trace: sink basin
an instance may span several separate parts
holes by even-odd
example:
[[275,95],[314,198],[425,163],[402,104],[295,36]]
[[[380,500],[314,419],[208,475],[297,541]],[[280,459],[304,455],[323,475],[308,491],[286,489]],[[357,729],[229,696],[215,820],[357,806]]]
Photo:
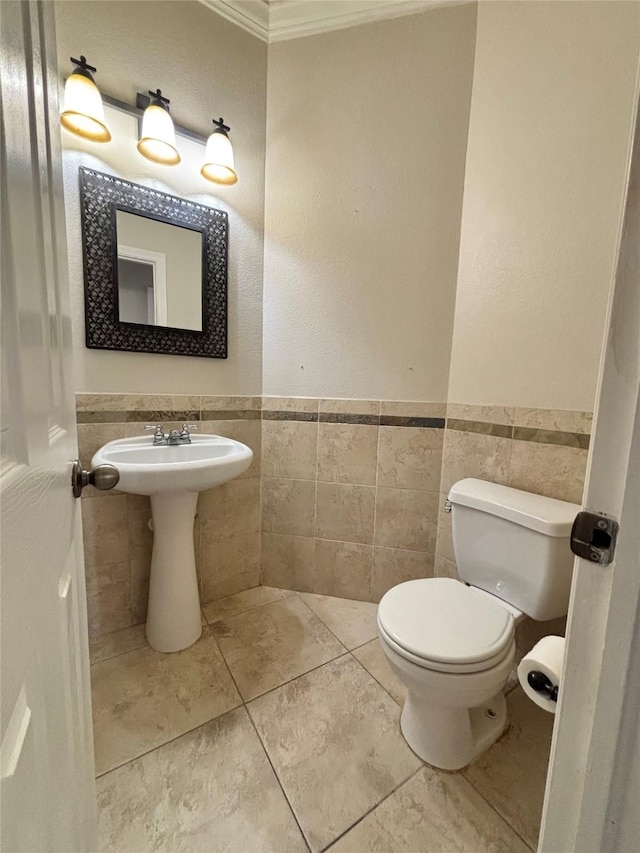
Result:
[[98,450],[92,460],[92,467],[106,463],[114,465],[120,473],[118,488],[122,491],[135,494],[152,495],[162,492],[182,490],[199,492],[212,488],[238,476],[250,466],[253,454],[251,450],[240,442],[220,436],[203,434],[191,437],[191,444],[172,446],[164,445],[154,446],[151,438],[144,436],[116,440],[108,443]]
[[160,652],[177,652],[197,642],[202,630],[199,593],[194,550],[193,530],[198,494],[237,477],[250,467],[253,456],[251,449],[239,442],[225,437],[205,434],[191,437],[191,444],[154,446],[152,437],[145,436],[121,439],[106,444],[92,457],[92,467],[107,463],[116,467],[120,475],[118,489],[130,494],[150,495],[154,534],[146,628],[146,635],[150,645]]

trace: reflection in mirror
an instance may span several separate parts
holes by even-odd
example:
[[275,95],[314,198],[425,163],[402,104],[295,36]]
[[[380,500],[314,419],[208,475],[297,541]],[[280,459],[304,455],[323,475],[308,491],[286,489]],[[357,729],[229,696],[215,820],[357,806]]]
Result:
[[167,327],[196,331],[203,330],[203,258],[204,236],[201,230],[176,225],[117,208],[116,217],[117,244],[118,322]]

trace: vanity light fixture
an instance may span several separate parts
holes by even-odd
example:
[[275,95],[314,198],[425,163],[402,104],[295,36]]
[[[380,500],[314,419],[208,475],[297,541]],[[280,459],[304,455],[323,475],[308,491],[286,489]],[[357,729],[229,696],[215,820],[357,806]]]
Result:
[[73,72],[66,81],[64,93],[64,108],[59,119],[63,127],[75,134],[95,142],[107,142],[111,141],[111,135],[105,123],[103,105],[101,96],[92,76],[96,72],[96,68],[87,64],[86,57],[82,55],[79,60],[71,57],[70,61],[75,65]]
[[167,165],[177,165],[181,159],[176,146],[175,131],[174,124],[169,112],[169,99],[163,96],[159,88],[155,92],[149,91],[150,101],[143,114],[141,134],[137,146],[138,151],[146,158],[154,162]]
[[228,134],[230,127],[224,124],[223,117],[218,120],[213,119],[214,129],[207,142],[204,163],[201,169],[201,174],[208,180],[215,183],[225,185],[232,185],[236,183],[238,178],[234,165],[234,158],[232,146]]

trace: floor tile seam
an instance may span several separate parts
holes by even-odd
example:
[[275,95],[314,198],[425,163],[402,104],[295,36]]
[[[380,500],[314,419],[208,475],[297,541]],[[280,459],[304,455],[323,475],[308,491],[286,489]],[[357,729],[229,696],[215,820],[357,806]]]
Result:
[[350,651],[346,650],[344,652],[321,663],[304,672],[294,676],[278,685],[251,698],[245,700],[243,697],[243,702],[247,707],[252,703],[278,690],[283,687],[292,683],[297,680],[314,672],[329,664],[346,657],[350,655]]
[[[262,608],[272,604],[284,601],[297,595],[297,592],[292,590],[283,590],[290,593],[290,595],[253,605],[244,610],[221,617],[212,622],[209,621],[205,613],[205,618],[209,627],[211,628],[216,624],[221,621],[238,617]],[[264,586],[260,583],[257,587],[253,587],[249,589],[253,589]],[[212,604],[216,602],[215,598],[212,602],[208,602],[207,604]]]
[[387,794],[376,803],[352,824],[318,852],[319,853],[325,853],[331,846],[335,844],[363,821],[383,804],[387,800],[391,797],[401,788],[415,777],[419,773],[424,769],[425,765],[422,763],[420,767],[413,771]]
[[304,843],[308,851],[311,851],[310,845],[293,806],[289,799],[283,783],[272,761],[266,746],[249,709],[245,703],[244,708],[246,713],[259,741],[261,747],[271,768],[275,778],[280,788],[294,820],[299,830]]
[[245,708],[245,704],[242,699],[239,693],[240,702],[191,728],[184,731],[151,748],[96,775],[95,780],[99,779],[146,756],[156,751],[205,726],[225,715],[237,710],[240,708]]
[[353,653],[355,649],[349,652],[349,653],[355,661],[390,697],[400,710],[402,706],[397,701],[391,693],[379,680],[374,674],[370,672],[367,668]]
[[510,822],[507,817],[500,812],[500,811],[476,785],[466,774],[469,765],[462,769],[459,774],[473,789],[507,827],[512,832],[521,840],[526,847],[536,853],[537,845],[534,848]]
[[[115,659],[131,652],[138,651],[148,645],[148,641],[145,639],[143,644],[139,646],[112,654],[99,660],[90,660],[90,669],[97,665]],[[128,628],[118,630],[129,630],[129,628],[134,628],[145,623],[138,623],[138,625],[129,626]]]
[[[322,617],[319,613],[318,613],[308,604],[303,600],[299,594],[297,596],[305,607],[311,611],[327,629],[332,635],[343,647],[348,654],[353,650],[348,648],[345,643],[341,640]],[[344,599],[351,601],[360,601],[357,599]],[[306,593],[304,594],[321,595],[318,593]],[[372,602],[361,602],[360,603],[368,604]],[[372,640],[369,640],[360,645],[363,645]],[[333,596],[325,596],[329,598]]]

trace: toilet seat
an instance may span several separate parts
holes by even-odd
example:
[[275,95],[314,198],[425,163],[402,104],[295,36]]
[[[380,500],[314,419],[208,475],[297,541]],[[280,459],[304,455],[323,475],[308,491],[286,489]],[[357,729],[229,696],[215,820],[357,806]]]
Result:
[[458,581],[447,578],[430,578],[408,581],[389,590],[381,600],[378,610],[378,624],[382,638],[400,655],[427,669],[463,674],[487,670],[501,662],[512,651],[514,640],[514,619],[508,609],[495,599]]

